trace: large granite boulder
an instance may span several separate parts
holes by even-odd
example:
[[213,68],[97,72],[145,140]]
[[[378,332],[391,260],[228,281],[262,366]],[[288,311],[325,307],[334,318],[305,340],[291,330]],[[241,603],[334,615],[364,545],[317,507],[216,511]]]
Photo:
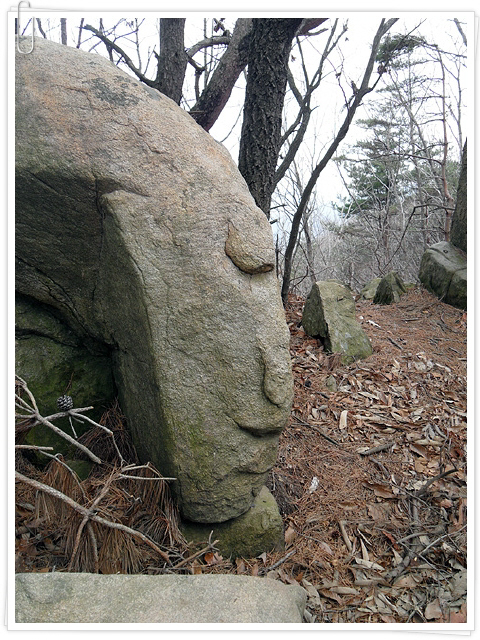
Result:
[[425,288],[448,304],[463,309],[467,309],[467,261],[466,254],[460,249],[448,242],[442,241],[431,246],[425,251],[422,257],[419,274],[419,278]]
[[302,324],[305,331],[309,336],[321,338],[327,353],[342,353],[342,363],[348,364],[359,359],[365,358],[372,354],[372,349],[369,339],[356,319],[355,312],[355,302],[351,291],[345,286],[334,280],[318,281],[313,285],[305,304],[302,317]]
[[288,419],[293,393],[288,333],[273,265],[275,260],[270,224],[256,205],[228,152],[169,99],[137,82],[102,57],[36,38],[33,54],[16,56],[16,291],[52,309],[82,342],[101,344],[111,357],[116,385],[140,458],[152,461],[165,475],[177,478],[172,484],[183,518],[199,522],[223,522],[249,510],[276,458],[279,434]]

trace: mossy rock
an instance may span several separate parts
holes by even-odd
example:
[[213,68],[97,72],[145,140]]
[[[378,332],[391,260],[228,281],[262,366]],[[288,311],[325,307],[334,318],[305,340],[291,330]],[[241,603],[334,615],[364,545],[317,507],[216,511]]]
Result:
[[201,543],[208,540],[212,531],[211,541],[219,539],[217,546],[223,557],[238,557],[251,558],[273,550],[281,550],[284,544],[283,533],[283,522],[276,501],[265,485],[256,497],[251,508],[243,515],[220,524],[201,524],[189,522],[182,522],[181,529],[188,542]]
[[325,348],[328,353],[340,353],[342,364],[349,364],[357,360],[365,358],[372,354],[372,349],[369,339],[356,319],[355,302],[351,290],[337,281],[330,280],[317,282],[313,285],[304,307],[302,319],[302,324],[307,335],[320,338]]
[[461,309],[467,309],[467,261],[466,254],[449,242],[443,241],[431,246],[426,250],[422,257],[419,274],[419,278],[425,288],[446,303]]
[[[15,373],[23,379],[34,396],[40,413],[44,417],[59,412],[55,400],[67,391],[74,401],[74,407],[94,406],[87,415],[92,419],[99,420],[103,412],[114,400],[116,393],[110,357],[98,348],[97,353],[92,346],[85,346],[79,337],[47,307],[23,297],[19,296],[16,303]],[[72,454],[72,446],[47,427],[39,424],[27,433],[25,443],[41,446],[53,446],[55,451],[67,456]],[[56,420],[54,424],[70,435],[74,435],[67,418]],[[75,421],[74,426],[77,436],[92,428],[89,424],[83,425]]]
[[363,287],[360,293],[362,298],[368,300],[372,300],[374,297],[381,279],[382,278],[378,277],[373,279]]

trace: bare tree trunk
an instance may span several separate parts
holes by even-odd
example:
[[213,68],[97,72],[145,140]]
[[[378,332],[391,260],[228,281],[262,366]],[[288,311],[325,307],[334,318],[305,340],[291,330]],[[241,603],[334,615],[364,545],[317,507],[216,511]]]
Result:
[[258,207],[263,210],[269,219],[271,198],[274,188],[274,178],[281,142],[281,132],[282,114],[287,82],[288,64],[293,37],[302,23],[301,19],[262,19],[254,19],[248,58],[248,72],[238,166]]
[[446,114],[446,89],[445,85],[446,81],[445,74],[445,69],[442,57],[439,51],[438,58],[442,72],[442,120],[444,140],[443,141],[443,158],[441,164],[441,176],[442,180],[445,209],[445,240],[450,241],[451,224],[454,207],[454,201],[449,191],[446,175],[446,169],[448,153],[448,140]]
[[67,45],[67,22],[66,18],[62,18],[60,19],[61,33],[61,42],[63,45]]
[[316,281],[315,271],[314,264],[314,257],[313,248],[309,225],[309,220],[311,212],[306,210],[304,218],[303,230],[305,238],[306,248],[306,258],[307,262],[308,276],[313,286]]
[[182,89],[187,63],[187,57],[184,46],[184,32],[185,18],[162,18],[160,21],[160,52],[157,58],[157,73],[155,82],[159,91],[179,104],[182,96]]
[[451,237],[451,242],[466,253],[467,251],[467,141],[465,141],[462,157],[462,162],[457,193],[457,200],[454,213],[452,218]]
[[248,45],[252,27],[252,18],[240,18],[236,22],[228,47],[219,62],[206,88],[190,111],[190,115],[207,131],[213,126],[227,102],[237,79],[246,66],[248,58]]

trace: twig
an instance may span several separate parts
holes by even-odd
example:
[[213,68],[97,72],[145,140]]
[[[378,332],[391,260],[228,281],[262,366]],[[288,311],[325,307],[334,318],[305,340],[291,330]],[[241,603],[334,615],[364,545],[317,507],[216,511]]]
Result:
[[[84,528],[88,523],[90,519],[90,515],[86,514],[81,522],[77,531],[74,547],[68,567],[66,571],[71,571],[79,546],[82,532]],[[114,471],[106,481],[102,489],[91,504],[88,510],[91,514],[99,503],[105,496],[109,489],[116,474]],[[91,539],[91,532],[90,537]]]
[[15,449],[25,449],[43,451],[41,452],[49,451],[53,450],[53,447],[47,446],[27,445],[15,445]]
[[[435,540],[431,543],[426,546],[417,553],[417,555],[421,555],[423,554],[432,547],[445,538],[450,537],[452,533],[446,533]],[[457,533],[461,531],[467,527],[467,523],[459,529],[454,533]]]
[[259,573],[267,573],[277,568],[293,555],[296,553],[296,552],[295,548],[289,552],[282,558],[269,567],[265,567],[260,570],[259,569]]
[[398,348],[398,349],[403,351],[403,347],[401,346],[391,338],[388,335],[387,338],[394,346]]
[[[180,568],[184,566],[189,562],[193,560],[210,551],[215,550],[215,546],[220,540],[216,540],[212,543],[210,543],[210,537],[209,539],[209,545],[204,548],[188,557],[176,564],[171,568],[175,569]],[[210,536],[211,538],[211,533]]]
[[341,533],[348,550],[349,553],[352,553],[352,549],[353,549],[351,542],[346,532],[345,525],[345,521],[339,520],[338,522]]
[[[83,411],[83,409],[73,409],[69,411],[69,415],[75,413],[75,419],[78,421],[84,421],[88,422],[101,429],[105,431],[112,439],[113,444],[122,465],[126,462],[125,461],[116,443],[113,431],[112,431],[105,426],[98,423],[93,420],[87,416],[83,415],[79,416],[78,413],[79,411]],[[94,407],[89,407],[90,409]]]
[[87,531],[90,538],[93,552],[94,560],[94,569],[95,573],[99,573],[99,559],[98,552],[97,543],[94,531],[90,520],[87,524]]
[[327,435],[321,430],[317,427],[295,417],[294,419],[297,423],[308,427],[316,431],[317,432],[328,441],[337,446],[341,446],[340,443],[335,440]]
[[[178,479],[176,478],[163,477],[157,470],[153,468],[148,461],[145,465],[141,465],[131,464],[121,467],[119,471],[118,478],[152,481],[165,480],[173,481]],[[157,474],[157,477],[149,477],[130,475],[126,475],[125,472],[129,472],[142,469],[148,469],[153,472]]]
[[393,441],[388,441],[388,442],[363,452],[359,452],[359,455],[364,456],[368,456],[373,454],[379,452],[386,450],[393,446],[396,443]]
[[172,481],[177,480],[177,478],[169,477],[157,477],[153,478],[129,475],[119,474],[118,477],[124,479],[130,479],[146,481],[158,481],[162,480],[167,481]]
[[416,491],[413,495],[413,497],[417,497],[417,498],[424,494],[427,490],[429,486],[437,480],[441,479],[449,475],[458,471],[456,468],[442,473],[428,480],[423,487]]

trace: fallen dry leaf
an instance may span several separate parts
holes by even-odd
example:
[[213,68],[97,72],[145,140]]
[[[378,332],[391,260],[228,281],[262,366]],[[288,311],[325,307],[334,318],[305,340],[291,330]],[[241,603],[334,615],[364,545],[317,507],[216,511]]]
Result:
[[441,608],[439,599],[436,598],[427,605],[424,612],[425,619],[437,619],[442,617],[443,613]]
[[284,536],[285,540],[285,544],[287,548],[288,547],[292,545],[297,535],[294,528],[290,525],[287,529]]

